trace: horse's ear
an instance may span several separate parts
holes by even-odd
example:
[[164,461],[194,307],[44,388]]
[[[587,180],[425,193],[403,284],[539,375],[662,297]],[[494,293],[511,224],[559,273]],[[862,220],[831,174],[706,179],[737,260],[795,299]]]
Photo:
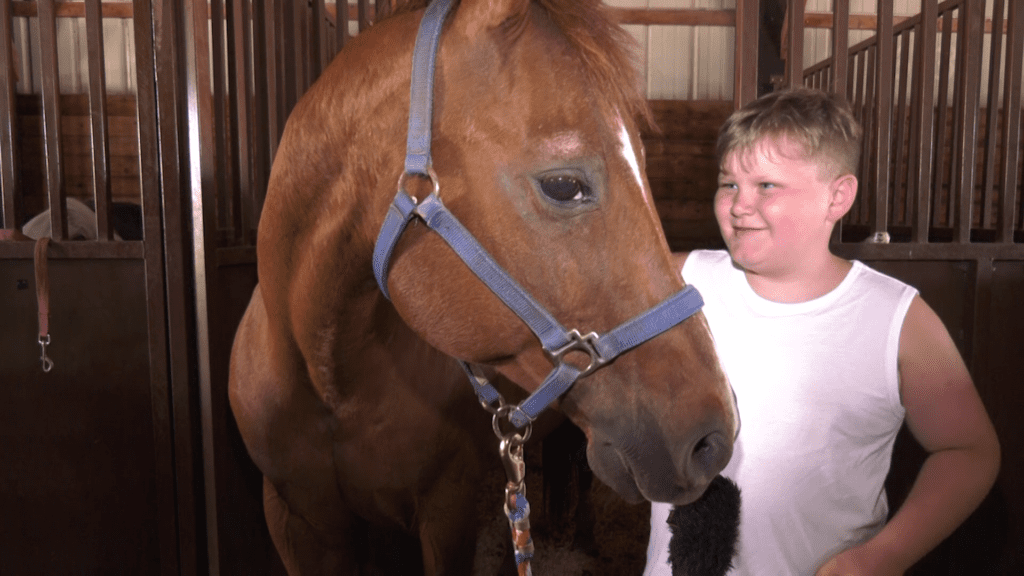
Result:
[[468,37],[473,39],[485,31],[496,28],[511,19],[526,17],[525,16],[531,0],[462,0],[455,15],[453,26]]

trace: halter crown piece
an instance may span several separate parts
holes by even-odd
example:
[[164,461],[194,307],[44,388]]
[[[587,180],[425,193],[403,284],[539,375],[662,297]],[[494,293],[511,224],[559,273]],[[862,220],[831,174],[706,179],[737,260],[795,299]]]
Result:
[[[697,312],[704,303],[695,287],[687,286],[655,306],[602,335],[566,329],[496,262],[440,200],[438,179],[432,168],[430,152],[434,71],[441,29],[453,0],[435,0],[428,7],[421,23],[413,54],[410,112],[405,169],[399,180],[397,193],[387,213],[376,243],[373,258],[374,273],[383,294],[390,299],[387,286],[389,263],[398,240],[412,219],[419,218],[430,229],[438,233],[480,280],[526,323],[540,341],[554,367],[543,383],[519,405],[511,408],[508,415],[509,422],[517,428],[524,428],[555,400],[565,394],[576,381],[610,362],[620,354],[668,330]],[[493,412],[492,404],[502,401],[496,389],[468,363],[460,361],[481,403]],[[405,191],[405,182],[413,176],[425,178],[433,184],[433,192],[420,202]],[[573,351],[589,354],[590,362],[586,368],[580,369],[564,361],[565,355]]]

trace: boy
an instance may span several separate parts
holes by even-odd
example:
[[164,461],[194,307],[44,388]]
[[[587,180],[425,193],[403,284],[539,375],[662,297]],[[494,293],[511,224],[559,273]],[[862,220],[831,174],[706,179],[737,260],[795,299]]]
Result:
[[[714,210],[728,251],[698,251],[678,257],[684,279],[699,288],[706,301],[705,312],[724,368],[736,392],[742,424],[732,458],[723,474],[739,483],[742,499],[740,537],[732,575],[900,575],[946,537],[976,508],[995,481],[1000,459],[996,434],[956,347],[939,318],[910,285],[829,253],[829,240],[834,226],[850,208],[856,195],[861,129],[843,100],[814,90],[799,88],[769,94],[733,114],[721,129],[718,144],[720,175]],[[911,432],[929,454],[905,503],[888,524],[884,484],[894,440],[905,417]],[[668,575],[668,504],[654,503],[646,575]]]

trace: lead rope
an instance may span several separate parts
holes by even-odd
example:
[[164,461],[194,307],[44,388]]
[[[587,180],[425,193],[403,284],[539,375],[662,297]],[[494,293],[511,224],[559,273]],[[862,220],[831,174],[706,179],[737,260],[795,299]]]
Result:
[[51,371],[54,364],[47,354],[47,348],[51,341],[49,331],[49,289],[48,256],[47,252],[50,241],[50,237],[42,237],[37,240],[34,253],[34,260],[38,314],[38,322],[39,332],[38,339],[41,349],[41,354],[40,358],[43,370],[46,374]]
[[509,416],[517,407],[506,403],[500,394],[495,392],[497,407],[481,399],[480,405],[492,414],[492,428],[499,441],[499,453],[506,471],[507,481],[504,493],[504,510],[509,523],[518,576],[532,576],[531,561],[534,554],[534,546],[530,532],[530,525],[529,521],[530,507],[525,495],[525,466],[523,446],[532,433],[532,423],[506,433],[501,430],[501,419],[508,420]]
[[[49,323],[49,289],[48,256],[47,252],[50,241],[50,237],[43,237],[36,241],[34,253],[34,265],[38,314],[38,342],[41,348],[41,354],[40,359],[43,371],[48,373],[53,369],[53,363],[47,354],[47,348],[50,344]],[[33,240],[16,229],[0,229],[0,241],[30,241]]]

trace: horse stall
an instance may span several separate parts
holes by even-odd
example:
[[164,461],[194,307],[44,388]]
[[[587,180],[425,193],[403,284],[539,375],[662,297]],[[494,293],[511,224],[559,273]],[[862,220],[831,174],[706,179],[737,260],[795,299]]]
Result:
[[[391,9],[392,1],[353,0],[340,6],[321,0],[1,0],[0,7],[0,375],[0,574],[284,574],[263,518],[263,480],[243,445],[227,402],[228,360],[236,328],[256,283],[256,229],[273,159],[290,111],[339,49]],[[1024,12],[1011,0],[718,0],[614,0],[606,3],[640,45],[639,60],[657,127],[644,133],[647,175],[669,244],[675,251],[722,246],[710,204],[718,177],[713,148],[719,126],[733,109],[774,86],[803,83],[846,93],[866,127],[859,202],[834,237],[834,249],[914,285],[945,322],[968,364],[1002,441],[1003,465],[996,486],[978,511],[947,541],[915,567],[913,574],[1016,574],[1024,572],[1024,459],[1016,413],[1024,404],[1020,384],[1023,313],[1013,298],[1024,290],[1024,221],[1020,194],[1021,78],[1024,71]],[[563,467],[581,448],[569,428],[527,451],[539,573],[640,573],[649,523],[646,505],[628,506],[577,466]],[[887,488],[894,506],[904,497],[924,456],[905,430],[899,437]],[[499,492],[477,495],[483,515],[493,509],[495,538],[508,537]],[[32,218],[43,227],[42,241],[26,234]],[[550,478],[577,478],[567,491]],[[494,472],[500,484],[505,476],[495,452]]]

